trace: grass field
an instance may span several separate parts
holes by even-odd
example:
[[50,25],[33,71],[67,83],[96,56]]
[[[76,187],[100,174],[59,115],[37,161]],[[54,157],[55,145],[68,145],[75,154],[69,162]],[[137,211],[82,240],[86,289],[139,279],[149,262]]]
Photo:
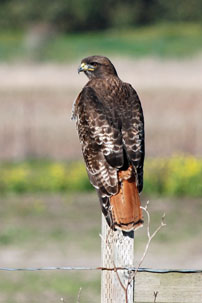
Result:
[[[72,162],[68,161],[59,162],[49,160],[31,160],[33,161],[10,162],[0,163],[0,168],[1,172],[0,179],[0,194],[13,193],[23,193],[46,192],[52,193],[65,192],[83,192],[92,191],[93,187],[90,183],[87,174],[85,166],[83,161],[76,161]],[[144,167],[144,186],[143,193],[152,197],[155,196],[173,196],[202,197],[202,159],[191,156],[178,155],[168,158],[149,158],[145,160]]]
[[155,56],[166,57],[175,57],[180,58],[189,57],[202,52],[202,39],[201,37],[202,25],[185,23],[179,24],[174,24],[159,24],[151,26],[119,31],[111,30],[103,32],[80,34],[55,34],[35,32],[29,31],[24,33],[15,31],[11,32],[0,32],[0,61],[21,60],[58,61],[58,62],[71,61],[72,59],[84,57],[90,53],[92,54],[119,55],[135,57]]
[[[89,194],[59,194],[55,195],[39,194],[17,196],[11,195],[0,198],[0,254],[1,262],[0,266],[9,267],[67,266],[100,266],[100,227],[101,223],[99,203],[95,193]],[[150,207],[152,223],[151,227],[152,231],[159,223],[162,215],[166,211],[166,226],[153,241],[143,266],[157,268],[202,268],[201,255],[202,246],[201,241],[201,226],[202,204],[201,199],[155,199],[150,201]],[[26,303],[59,302],[62,296],[66,302],[76,302],[77,295],[80,287],[82,287],[81,298],[81,303],[94,303],[99,301],[100,289],[100,273],[92,272],[4,272],[0,271],[0,302],[9,303]],[[146,231],[144,227],[137,231],[135,236],[136,264],[143,252],[146,241]],[[143,206],[148,197],[142,196]]]

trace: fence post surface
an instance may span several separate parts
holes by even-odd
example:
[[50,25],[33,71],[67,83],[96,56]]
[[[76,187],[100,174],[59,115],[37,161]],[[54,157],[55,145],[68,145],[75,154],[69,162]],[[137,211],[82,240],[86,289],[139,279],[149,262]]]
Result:
[[[118,230],[114,232],[109,228],[103,215],[102,216],[102,266],[108,268],[117,267],[133,267],[134,255],[134,232],[130,232],[130,236],[123,235],[122,231]],[[126,303],[125,293],[121,285],[116,273],[113,271],[106,271],[102,271],[101,284],[101,303]],[[123,285],[126,286],[131,273],[126,270],[119,270],[118,274]],[[129,286],[128,291],[128,303],[134,303],[134,281],[132,281]]]

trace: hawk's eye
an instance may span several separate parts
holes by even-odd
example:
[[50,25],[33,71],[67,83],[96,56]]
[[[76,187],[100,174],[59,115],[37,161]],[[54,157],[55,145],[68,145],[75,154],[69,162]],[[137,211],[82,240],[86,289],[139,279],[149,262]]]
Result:
[[97,63],[96,62],[91,62],[90,65],[94,66],[92,67],[97,67]]

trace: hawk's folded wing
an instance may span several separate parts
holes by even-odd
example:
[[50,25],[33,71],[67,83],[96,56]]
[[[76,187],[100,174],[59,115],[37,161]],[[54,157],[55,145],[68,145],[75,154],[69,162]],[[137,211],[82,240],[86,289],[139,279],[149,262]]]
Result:
[[[123,159],[122,137],[120,131],[118,128],[118,121],[114,122],[111,111],[105,107],[102,102],[100,102],[94,90],[90,87],[85,87],[80,94],[76,101],[77,105],[76,108],[77,126],[83,154],[90,180],[94,187],[100,190],[103,197],[112,195],[117,193],[118,189],[118,184],[117,169],[123,166],[124,157]],[[113,166],[109,165],[113,162]]]

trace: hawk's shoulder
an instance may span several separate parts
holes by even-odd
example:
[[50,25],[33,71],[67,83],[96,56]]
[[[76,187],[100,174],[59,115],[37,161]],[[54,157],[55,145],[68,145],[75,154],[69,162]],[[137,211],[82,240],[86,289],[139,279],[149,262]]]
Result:
[[71,119],[73,120],[77,118],[78,112],[78,108],[84,103],[86,103],[82,105],[88,106],[88,103],[96,102],[97,98],[96,94],[94,90],[91,86],[85,85],[84,87],[77,97],[73,104],[72,111]]

